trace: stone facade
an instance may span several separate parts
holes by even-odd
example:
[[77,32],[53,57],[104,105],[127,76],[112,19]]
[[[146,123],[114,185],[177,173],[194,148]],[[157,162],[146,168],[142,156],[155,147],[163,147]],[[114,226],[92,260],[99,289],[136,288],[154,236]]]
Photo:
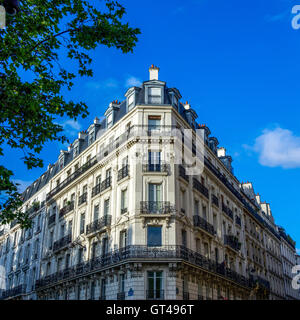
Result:
[[[181,299],[190,300],[247,299],[284,299],[296,296],[290,291],[287,273],[294,262],[295,246],[275,224],[269,205],[262,202],[254,192],[252,184],[239,182],[233,173],[232,160],[224,148],[218,148],[218,139],[211,137],[208,126],[196,124],[196,113],[189,104],[180,102],[181,96],[177,89],[167,87],[165,82],[158,80],[158,67],[151,66],[149,79],[140,87],[133,87],[126,91],[124,102],[112,101],[105,113],[105,119],[100,122],[97,118],[87,131],[79,133],[78,137],[66,151],[62,150],[56,163],[49,166],[47,171],[24,192],[24,209],[33,221],[33,228],[22,231],[16,221],[0,228],[1,295],[3,299],[108,299]],[[191,147],[184,150],[197,158],[197,170],[191,174],[186,158],[182,156],[182,138],[186,146],[191,139]],[[181,133],[182,129],[189,129],[190,138]],[[286,259],[290,262],[283,268]]]

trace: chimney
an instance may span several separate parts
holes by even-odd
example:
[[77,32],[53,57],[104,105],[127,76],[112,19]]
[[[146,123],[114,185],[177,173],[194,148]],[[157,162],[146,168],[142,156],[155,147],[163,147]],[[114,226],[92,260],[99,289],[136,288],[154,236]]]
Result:
[[87,134],[85,131],[82,131],[78,133],[78,139],[81,140],[81,139],[85,139],[85,138]]
[[98,117],[95,117],[94,122],[94,124],[99,124],[100,122]]
[[154,67],[153,63],[149,69],[149,79],[152,80],[158,80],[158,76],[159,68],[155,66]]
[[226,149],[223,147],[222,147],[218,149],[217,152],[218,157],[225,157],[226,155]]
[[184,105],[185,110],[189,110],[191,107],[189,103],[188,102],[187,100],[186,103]]

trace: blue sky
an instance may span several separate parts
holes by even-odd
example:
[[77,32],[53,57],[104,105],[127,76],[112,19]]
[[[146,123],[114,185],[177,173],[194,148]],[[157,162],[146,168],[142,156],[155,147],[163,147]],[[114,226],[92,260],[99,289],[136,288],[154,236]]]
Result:
[[[255,0],[249,2],[233,0],[222,0],[156,1],[146,2],[131,0],[121,1],[128,11],[124,20],[128,20],[132,26],[140,28],[142,33],[133,54],[124,54],[114,49],[99,46],[92,54],[94,74],[93,78],[76,80],[72,91],[65,93],[67,97],[74,100],[83,100],[88,104],[90,115],[87,119],[79,119],[78,123],[62,119],[67,134],[72,142],[76,137],[78,130],[86,129],[95,116],[102,116],[108,105],[113,99],[123,100],[127,88],[148,79],[148,68],[152,63],[160,67],[159,78],[167,82],[168,87],[178,87],[183,97],[182,101],[188,100],[199,116],[198,122],[207,124],[220,143],[233,158],[234,173],[242,181],[252,181],[256,192],[260,193],[263,201],[270,202],[272,211],[277,223],[284,226],[297,242],[297,247],[300,248],[300,209],[299,192],[300,170],[300,102],[299,98],[300,86],[299,78],[300,70],[300,30],[293,30],[291,23],[292,18],[291,9],[298,1],[278,0],[267,1]],[[57,143],[48,143],[41,155],[45,162],[45,168],[27,171],[19,158],[20,153],[7,151],[4,161],[7,166],[15,172],[15,178],[25,185],[39,177],[49,163],[55,162],[60,149],[65,148]]]

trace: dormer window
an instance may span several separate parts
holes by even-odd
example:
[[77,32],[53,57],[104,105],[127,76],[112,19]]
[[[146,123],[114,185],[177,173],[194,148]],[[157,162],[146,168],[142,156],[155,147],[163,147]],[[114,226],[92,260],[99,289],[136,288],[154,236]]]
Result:
[[159,104],[163,103],[161,101],[161,88],[149,88],[148,102],[153,104]]
[[93,130],[89,135],[88,140],[88,144],[91,145],[95,140],[95,133]]
[[128,99],[128,111],[132,109],[134,105],[134,94],[133,94],[129,96]]
[[113,114],[112,113],[108,115],[107,118],[107,128],[110,128],[112,126],[113,122]]
[[77,144],[76,146],[74,146],[73,154],[73,158],[75,158],[79,153],[79,148]]

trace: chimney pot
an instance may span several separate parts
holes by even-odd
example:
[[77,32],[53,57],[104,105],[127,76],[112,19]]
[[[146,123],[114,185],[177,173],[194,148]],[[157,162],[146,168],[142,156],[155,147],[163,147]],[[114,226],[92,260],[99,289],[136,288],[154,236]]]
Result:
[[153,63],[149,69],[149,77],[150,81],[153,80],[158,80],[158,76],[159,68],[155,66],[154,67]]

